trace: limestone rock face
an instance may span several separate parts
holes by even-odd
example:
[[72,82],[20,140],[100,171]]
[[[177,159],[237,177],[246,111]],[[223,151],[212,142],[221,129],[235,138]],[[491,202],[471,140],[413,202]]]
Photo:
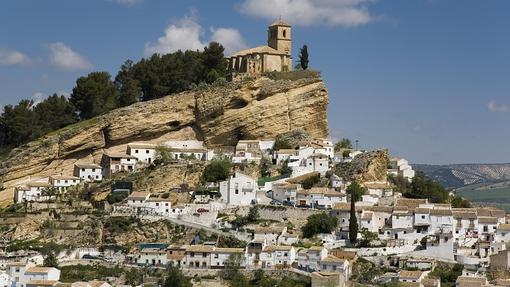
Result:
[[277,135],[295,129],[303,129],[312,137],[326,137],[328,133],[327,115],[328,95],[323,81],[317,77],[313,77],[294,80],[273,80],[262,77],[230,83],[220,87],[210,87],[181,93],[115,110],[103,115],[65,128],[47,135],[13,150],[7,159],[0,165],[0,179],[3,189],[0,193],[0,201],[11,200],[14,186],[54,174],[72,174],[73,166],[76,162],[99,162],[102,153],[106,151],[120,152],[125,150],[127,143],[134,141],[156,143],[172,139],[193,139],[204,140],[208,146],[235,145],[239,139],[273,138]]
[[347,180],[356,180],[360,183],[369,182],[385,182],[387,179],[387,169],[389,162],[388,150],[377,150],[373,151],[367,152],[355,156],[351,162],[341,163],[335,166],[335,174]]

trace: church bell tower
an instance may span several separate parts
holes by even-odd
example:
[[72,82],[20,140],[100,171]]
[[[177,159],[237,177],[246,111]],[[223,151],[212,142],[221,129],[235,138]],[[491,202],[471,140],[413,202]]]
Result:
[[286,23],[281,20],[277,20],[270,25],[268,29],[268,46],[279,51],[291,56],[292,41],[291,38],[291,25]]

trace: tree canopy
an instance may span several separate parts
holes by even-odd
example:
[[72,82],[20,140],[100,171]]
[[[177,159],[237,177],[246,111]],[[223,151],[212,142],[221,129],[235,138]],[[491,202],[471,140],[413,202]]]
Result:
[[334,149],[336,151],[340,151],[342,149],[351,149],[353,148],[351,140],[347,138],[344,138],[335,144]]
[[67,98],[61,95],[54,94],[37,104],[32,101],[26,100],[22,100],[15,106],[9,105],[5,106],[0,116],[0,144],[3,148],[14,147],[18,146],[35,139],[49,132],[66,126],[75,123],[78,119],[73,107],[67,99]]
[[307,45],[303,45],[303,46],[300,50],[299,59],[300,67],[304,70],[306,70],[308,67],[309,61],[308,56],[309,58]]
[[209,163],[205,168],[202,174],[201,178],[203,182],[216,182],[226,180],[230,175],[231,165],[230,161],[226,160],[227,159],[224,159],[220,160],[214,160]]
[[73,89],[70,99],[71,104],[76,108],[81,119],[89,119],[114,109],[117,105],[117,91],[116,87],[110,78],[111,78],[110,74],[106,72],[91,72],[87,76],[81,77],[76,81],[76,85]]
[[121,66],[114,79],[107,72],[95,71],[78,78],[69,99],[61,95],[53,95],[39,103],[29,100],[21,100],[17,105],[6,105],[0,113],[0,152],[2,153],[35,139],[47,133],[61,128],[81,120],[85,120],[105,113],[113,109],[130,105],[139,101],[145,101],[188,90],[201,83],[212,83],[219,79],[226,77],[227,62],[224,56],[224,48],[218,43],[212,42],[201,51],[179,51],[163,55],[155,54],[148,58],[142,59],[136,63],[130,60],[125,61]]
[[396,186],[396,191],[401,192],[404,197],[411,198],[427,198],[430,202],[437,203],[446,203],[449,199],[449,193],[441,184],[434,181],[429,178],[422,172],[417,172],[411,182],[401,176],[390,177],[390,181]]
[[312,215],[307,218],[307,223],[302,227],[303,237],[310,238],[317,234],[322,233],[329,233],[333,231],[337,227],[338,223],[338,219],[324,212],[322,213]]
[[163,287],[192,287],[193,285],[191,282],[190,278],[184,276],[184,275],[181,270],[177,267],[171,266],[173,267],[169,267],[168,271],[167,276],[164,282]]

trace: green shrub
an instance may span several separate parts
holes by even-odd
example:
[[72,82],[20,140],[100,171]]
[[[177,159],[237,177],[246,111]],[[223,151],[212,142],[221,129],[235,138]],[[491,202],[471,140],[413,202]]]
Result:
[[307,222],[302,228],[303,238],[310,238],[317,234],[322,233],[329,233],[333,231],[337,227],[338,223],[338,219],[324,212],[322,213],[312,215],[307,218]]
[[230,175],[231,165],[230,161],[226,160],[227,159],[224,159],[220,160],[214,160],[209,163],[205,168],[200,179],[204,182],[216,182],[226,180]]

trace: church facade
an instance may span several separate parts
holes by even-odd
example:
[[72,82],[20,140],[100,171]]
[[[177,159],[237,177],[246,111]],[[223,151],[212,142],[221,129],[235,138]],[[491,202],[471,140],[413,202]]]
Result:
[[278,20],[271,24],[268,29],[268,45],[261,46],[240,51],[228,57],[228,72],[231,77],[234,78],[239,75],[246,74],[251,75],[274,71],[292,71],[292,59],[291,52],[292,46],[291,29],[290,25],[280,20]]

